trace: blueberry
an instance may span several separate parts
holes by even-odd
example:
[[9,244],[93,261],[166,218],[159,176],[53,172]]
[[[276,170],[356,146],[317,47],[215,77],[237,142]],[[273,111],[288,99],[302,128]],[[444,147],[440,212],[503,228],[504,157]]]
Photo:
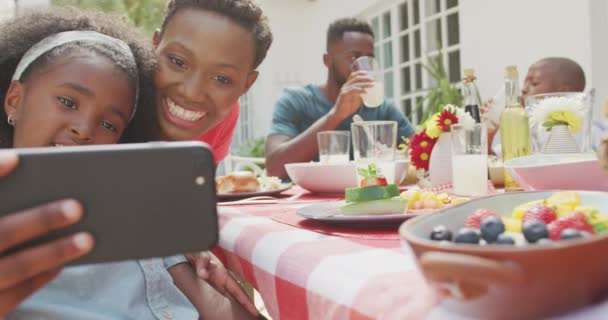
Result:
[[433,240],[437,241],[441,241],[445,240],[450,241],[452,240],[452,232],[444,226],[442,225],[441,225],[434,227],[430,235],[430,239]]
[[560,237],[561,240],[565,240],[581,238],[584,236],[582,232],[576,229],[571,228],[567,228],[563,230],[562,231]]
[[490,216],[482,220],[480,226],[481,236],[486,242],[491,243],[495,242],[500,234],[502,234],[505,230],[505,226],[500,218],[494,216]]
[[544,238],[548,238],[549,234],[548,235],[548,230],[546,224],[539,220],[529,220],[524,223],[522,229],[524,236],[529,243],[535,243],[539,240]]
[[504,233],[499,235],[498,236],[496,240],[496,244],[501,245],[514,245],[515,243],[514,239],[510,236]]
[[466,228],[461,228],[457,233],[454,239],[455,244],[456,243],[461,243],[478,244],[480,240],[480,236],[477,230],[476,229],[470,228],[464,227]]

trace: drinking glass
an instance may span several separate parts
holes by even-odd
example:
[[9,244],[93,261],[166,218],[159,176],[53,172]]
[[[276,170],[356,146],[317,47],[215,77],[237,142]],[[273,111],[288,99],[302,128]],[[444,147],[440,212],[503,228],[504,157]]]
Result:
[[372,108],[379,107],[384,101],[384,93],[383,74],[377,62],[373,57],[367,56],[363,56],[358,58],[352,63],[352,71],[360,71],[358,70],[366,71],[370,77],[374,80],[372,87],[366,89],[366,93],[361,95],[365,106]]
[[350,159],[350,132],[346,131],[320,131],[317,135],[319,154],[319,162],[326,164],[349,163]]
[[357,177],[359,183],[366,178],[361,170],[369,170],[371,165],[375,166],[379,175],[385,177],[390,184],[394,181],[395,171],[394,161],[395,155],[397,136],[397,121],[362,121],[352,123],[351,128],[353,141],[354,157],[356,164]]
[[487,130],[484,124],[477,123],[472,128],[466,128],[461,124],[456,124],[451,126],[452,146],[452,167],[453,193],[457,195],[466,196],[478,196],[485,195],[488,190],[488,167]]

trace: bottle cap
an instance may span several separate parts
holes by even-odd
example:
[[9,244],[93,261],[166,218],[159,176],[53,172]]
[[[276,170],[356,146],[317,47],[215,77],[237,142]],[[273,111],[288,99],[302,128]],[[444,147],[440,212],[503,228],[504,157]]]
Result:
[[513,65],[508,65],[505,69],[505,77],[508,78],[513,78],[517,79],[518,77],[518,73],[517,66]]

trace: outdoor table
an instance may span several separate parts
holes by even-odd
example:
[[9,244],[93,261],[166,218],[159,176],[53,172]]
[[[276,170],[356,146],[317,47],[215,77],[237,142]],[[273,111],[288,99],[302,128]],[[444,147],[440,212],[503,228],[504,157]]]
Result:
[[[220,239],[218,247],[214,251],[230,270],[244,278],[258,290],[272,319],[315,319],[467,319],[450,313],[441,306],[440,301],[417,267],[415,256],[402,246],[397,232],[398,224],[388,227],[361,228],[336,226],[303,219],[295,214],[297,208],[315,203],[291,202],[286,201],[278,204],[264,204],[233,206],[223,206],[219,208]],[[597,304],[559,318],[565,319],[608,319],[608,299]],[[298,200],[325,201],[339,200],[339,196],[330,197],[306,194]],[[297,186],[286,192],[286,196],[304,191]]]

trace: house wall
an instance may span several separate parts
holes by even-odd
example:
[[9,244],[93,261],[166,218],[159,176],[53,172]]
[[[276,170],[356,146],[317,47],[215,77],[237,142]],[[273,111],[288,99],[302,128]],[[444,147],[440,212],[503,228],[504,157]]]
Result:
[[[479,85],[482,96],[486,98],[492,97],[502,85],[504,65],[514,64],[518,66],[522,83],[528,66],[543,57],[554,56],[569,57],[582,65],[587,77],[587,88],[601,84],[605,86],[605,82],[600,82],[598,78],[600,73],[595,65],[608,62],[598,60],[601,56],[594,60],[591,55],[606,50],[607,38],[599,39],[606,29],[598,29],[592,34],[591,27],[597,28],[602,24],[606,24],[607,11],[605,7],[605,0],[482,0],[460,0],[461,63],[463,67],[474,67],[478,74]],[[603,43],[592,51],[592,40]],[[591,13],[592,7],[601,6],[604,10]]]
[[[484,99],[492,97],[502,86],[504,65],[513,64],[519,66],[521,82],[530,64],[544,56],[563,56],[571,58],[580,63],[587,75],[587,88],[596,87],[596,118],[603,114],[601,106],[608,91],[608,42],[604,30],[608,30],[608,0],[460,0],[461,65],[477,69],[480,89]],[[321,59],[325,48],[325,32],[329,23],[340,17],[364,14],[374,14],[392,0],[264,0],[262,6],[269,18],[275,37],[275,41],[261,69],[260,77],[251,92],[254,123],[254,136],[265,136],[269,130],[273,105],[284,86],[323,82],[327,73]]]

